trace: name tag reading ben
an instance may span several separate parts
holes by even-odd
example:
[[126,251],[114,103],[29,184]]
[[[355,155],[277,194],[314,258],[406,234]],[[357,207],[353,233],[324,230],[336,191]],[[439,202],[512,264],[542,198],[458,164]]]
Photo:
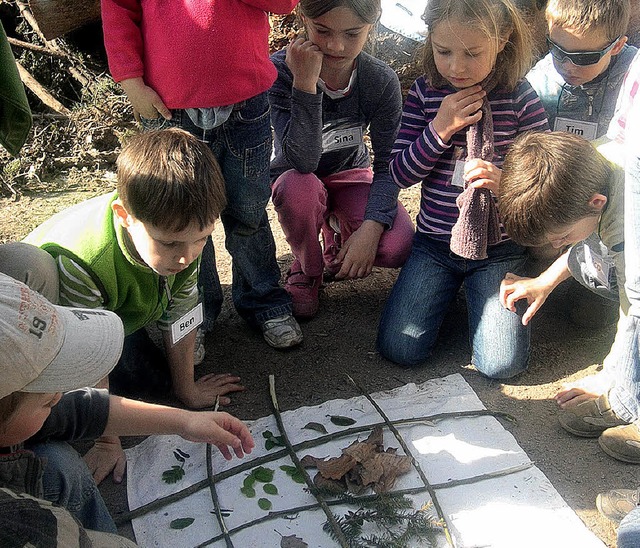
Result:
[[174,345],[200,325],[203,323],[203,306],[200,301],[195,307],[185,314],[171,325],[171,343]]
[[562,117],[556,117],[554,125],[554,131],[562,131],[572,133],[590,141],[596,138],[598,128],[598,124],[594,122],[580,121]]
[[354,128],[336,129],[325,132],[322,137],[322,142],[323,152],[360,146],[363,142],[363,132],[361,127],[352,127]]

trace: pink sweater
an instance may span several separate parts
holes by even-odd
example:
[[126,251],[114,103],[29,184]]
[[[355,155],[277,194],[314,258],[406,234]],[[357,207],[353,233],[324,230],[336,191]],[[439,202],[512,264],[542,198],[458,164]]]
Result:
[[276,70],[269,58],[268,39],[270,28],[267,12],[282,14],[289,13],[299,0],[172,0],[161,2],[154,0],[101,0],[105,44],[112,76],[118,82],[130,78],[143,77],[146,84],[155,90],[169,109],[223,106],[236,103],[268,90],[276,79]]

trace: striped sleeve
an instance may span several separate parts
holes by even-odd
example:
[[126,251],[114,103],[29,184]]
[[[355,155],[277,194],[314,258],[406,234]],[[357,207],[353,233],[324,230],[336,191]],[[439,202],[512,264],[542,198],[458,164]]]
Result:
[[66,306],[89,308],[104,308],[104,300],[101,293],[90,274],[82,267],[72,259],[64,255],[60,255],[56,257],[59,274],[60,286],[59,304]]
[[443,142],[433,128],[432,123],[444,95],[435,93],[426,94],[426,85],[423,76],[414,82],[404,104],[399,132],[394,145],[390,167],[390,171],[396,184],[402,188],[406,188],[420,182],[428,176],[439,161],[442,155],[451,145]]
[[527,80],[522,80],[516,90],[515,107],[516,112],[519,122],[518,129],[518,133],[530,131],[549,131],[549,126],[546,112],[542,103],[536,92]]

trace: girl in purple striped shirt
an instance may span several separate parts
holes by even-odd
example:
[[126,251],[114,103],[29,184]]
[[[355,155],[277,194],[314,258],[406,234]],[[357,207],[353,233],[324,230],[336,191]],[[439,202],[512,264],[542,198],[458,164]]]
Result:
[[378,347],[383,356],[399,364],[411,366],[422,364],[430,355],[446,312],[461,286],[465,287],[473,366],[489,378],[509,378],[527,369],[529,353],[529,331],[516,314],[503,308],[499,300],[500,283],[507,272],[522,272],[525,261],[525,249],[508,240],[494,202],[499,189],[502,162],[508,148],[519,132],[548,130],[546,115],[537,95],[523,77],[532,64],[532,51],[529,33],[521,16],[510,0],[430,0],[424,15],[428,30],[423,56],[423,75],[414,82],[403,108],[401,126],[392,152],[391,171],[393,179],[402,189],[421,182],[421,203],[411,255],[403,268],[384,308],[378,334]]

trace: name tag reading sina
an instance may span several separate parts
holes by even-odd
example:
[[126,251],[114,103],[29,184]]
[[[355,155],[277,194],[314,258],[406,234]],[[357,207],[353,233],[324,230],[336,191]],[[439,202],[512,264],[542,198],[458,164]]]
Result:
[[347,148],[358,147],[363,143],[363,132],[361,127],[331,130],[323,133],[322,140],[323,152]]

